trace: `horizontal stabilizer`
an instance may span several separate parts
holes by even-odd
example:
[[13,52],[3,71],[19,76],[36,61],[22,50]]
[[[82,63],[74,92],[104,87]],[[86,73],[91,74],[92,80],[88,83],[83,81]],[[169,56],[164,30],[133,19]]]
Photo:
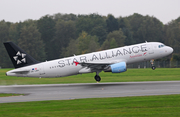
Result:
[[10,73],[26,73],[30,71],[31,70],[15,70]]

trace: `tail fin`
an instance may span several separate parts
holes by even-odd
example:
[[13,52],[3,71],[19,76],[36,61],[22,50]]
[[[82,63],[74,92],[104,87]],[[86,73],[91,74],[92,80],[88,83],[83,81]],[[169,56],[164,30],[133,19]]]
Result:
[[20,48],[18,46],[11,42],[5,42],[4,45],[6,49],[13,64],[15,68],[18,68],[34,64],[39,63],[39,61],[38,61],[33,58]]

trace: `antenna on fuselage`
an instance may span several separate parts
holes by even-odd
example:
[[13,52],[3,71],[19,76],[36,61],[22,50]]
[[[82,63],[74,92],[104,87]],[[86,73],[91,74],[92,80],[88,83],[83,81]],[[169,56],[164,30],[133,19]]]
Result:
[[147,41],[144,42],[147,43]]

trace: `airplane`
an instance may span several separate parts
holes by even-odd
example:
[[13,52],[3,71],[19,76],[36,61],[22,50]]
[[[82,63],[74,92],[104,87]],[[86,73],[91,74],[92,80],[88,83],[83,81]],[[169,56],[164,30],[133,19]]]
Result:
[[169,55],[173,52],[173,48],[167,46],[162,43],[158,42],[148,42],[132,45],[106,50],[80,55],[59,59],[49,61],[41,62],[40,62],[36,60],[12,42],[5,42],[4,45],[15,68],[14,70],[11,70],[7,72],[6,73],[7,76],[30,77],[47,78],[58,77],[62,77],[80,74],[96,72],[96,74],[94,77],[97,82],[101,81],[101,77],[99,75],[100,71],[116,73],[121,73],[127,71],[127,65],[133,63],[147,61],[151,60],[150,61],[152,65],[152,69],[155,70],[156,67],[153,63],[154,59],[158,59]]

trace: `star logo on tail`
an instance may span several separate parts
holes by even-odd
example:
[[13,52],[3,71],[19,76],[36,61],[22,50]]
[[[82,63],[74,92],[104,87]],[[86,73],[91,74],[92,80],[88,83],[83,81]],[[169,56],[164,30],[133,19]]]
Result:
[[17,63],[17,65],[22,63],[26,63],[26,57],[25,59],[26,54],[22,53],[21,53],[18,51],[16,55],[13,57],[14,59]]

